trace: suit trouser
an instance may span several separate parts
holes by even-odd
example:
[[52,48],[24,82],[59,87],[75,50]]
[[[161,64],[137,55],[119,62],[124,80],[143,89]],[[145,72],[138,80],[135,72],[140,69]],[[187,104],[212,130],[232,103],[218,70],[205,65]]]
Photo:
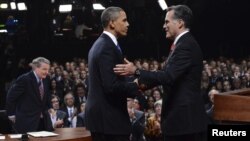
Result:
[[44,118],[40,118],[39,125],[37,131],[44,131],[45,129],[45,123]]
[[202,132],[198,133],[190,134],[183,135],[169,136],[165,135],[164,137],[164,141],[207,141],[207,136],[206,132]]
[[101,133],[91,132],[92,141],[129,141],[129,135],[109,135]]

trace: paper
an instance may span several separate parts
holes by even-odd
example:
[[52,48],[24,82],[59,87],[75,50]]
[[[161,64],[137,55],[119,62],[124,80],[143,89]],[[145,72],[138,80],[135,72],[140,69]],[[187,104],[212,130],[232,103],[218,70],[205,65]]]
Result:
[[58,134],[52,132],[44,131],[41,131],[37,132],[28,132],[27,134],[32,136],[35,137],[44,137],[57,136]]
[[5,138],[5,136],[0,136],[0,140],[4,140]]
[[9,134],[10,138],[21,138],[22,136],[22,134],[10,134],[10,136]]

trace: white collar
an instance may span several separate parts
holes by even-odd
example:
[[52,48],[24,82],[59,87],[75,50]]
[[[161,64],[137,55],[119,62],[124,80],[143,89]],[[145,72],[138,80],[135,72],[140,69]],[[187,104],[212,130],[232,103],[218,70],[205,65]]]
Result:
[[186,33],[190,31],[188,30],[187,30],[183,32],[176,37],[173,44],[176,45],[176,44],[180,37],[184,35]]
[[33,71],[34,74],[36,78],[38,84],[41,80],[43,79],[40,79],[37,75],[35,71]]
[[67,106],[68,111],[72,110],[71,111],[73,112],[74,111],[74,107],[69,107]]
[[111,33],[107,31],[103,31],[103,33],[109,36],[112,40],[117,47],[118,42],[115,36]]

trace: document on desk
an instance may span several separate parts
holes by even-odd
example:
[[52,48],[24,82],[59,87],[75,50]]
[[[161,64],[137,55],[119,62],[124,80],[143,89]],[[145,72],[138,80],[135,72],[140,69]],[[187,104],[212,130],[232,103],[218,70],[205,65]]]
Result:
[[5,136],[0,135],[0,140],[5,140]]
[[9,137],[13,139],[21,138],[22,136],[22,134],[9,134]]
[[58,134],[52,132],[44,131],[41,131],[37,132],[28,132],[27,134],[32,136],[35,137],[46,137],[57,136]]

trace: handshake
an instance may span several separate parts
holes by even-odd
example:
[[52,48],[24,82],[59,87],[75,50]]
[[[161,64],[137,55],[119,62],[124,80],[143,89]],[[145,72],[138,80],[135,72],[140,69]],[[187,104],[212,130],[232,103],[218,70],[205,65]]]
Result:
[[146,85],[141,83],[139,80],[140,76],[140,71],[133,63],[129,61],[125,58],[124,59],[124,64],[117,64],[115,68],[113,69],[116,74],[118,75],[125,76],[129,76],[133,75],[137,78],[132,82],[134,82],[138,85],[139,89],[144,90],[146,89]]

